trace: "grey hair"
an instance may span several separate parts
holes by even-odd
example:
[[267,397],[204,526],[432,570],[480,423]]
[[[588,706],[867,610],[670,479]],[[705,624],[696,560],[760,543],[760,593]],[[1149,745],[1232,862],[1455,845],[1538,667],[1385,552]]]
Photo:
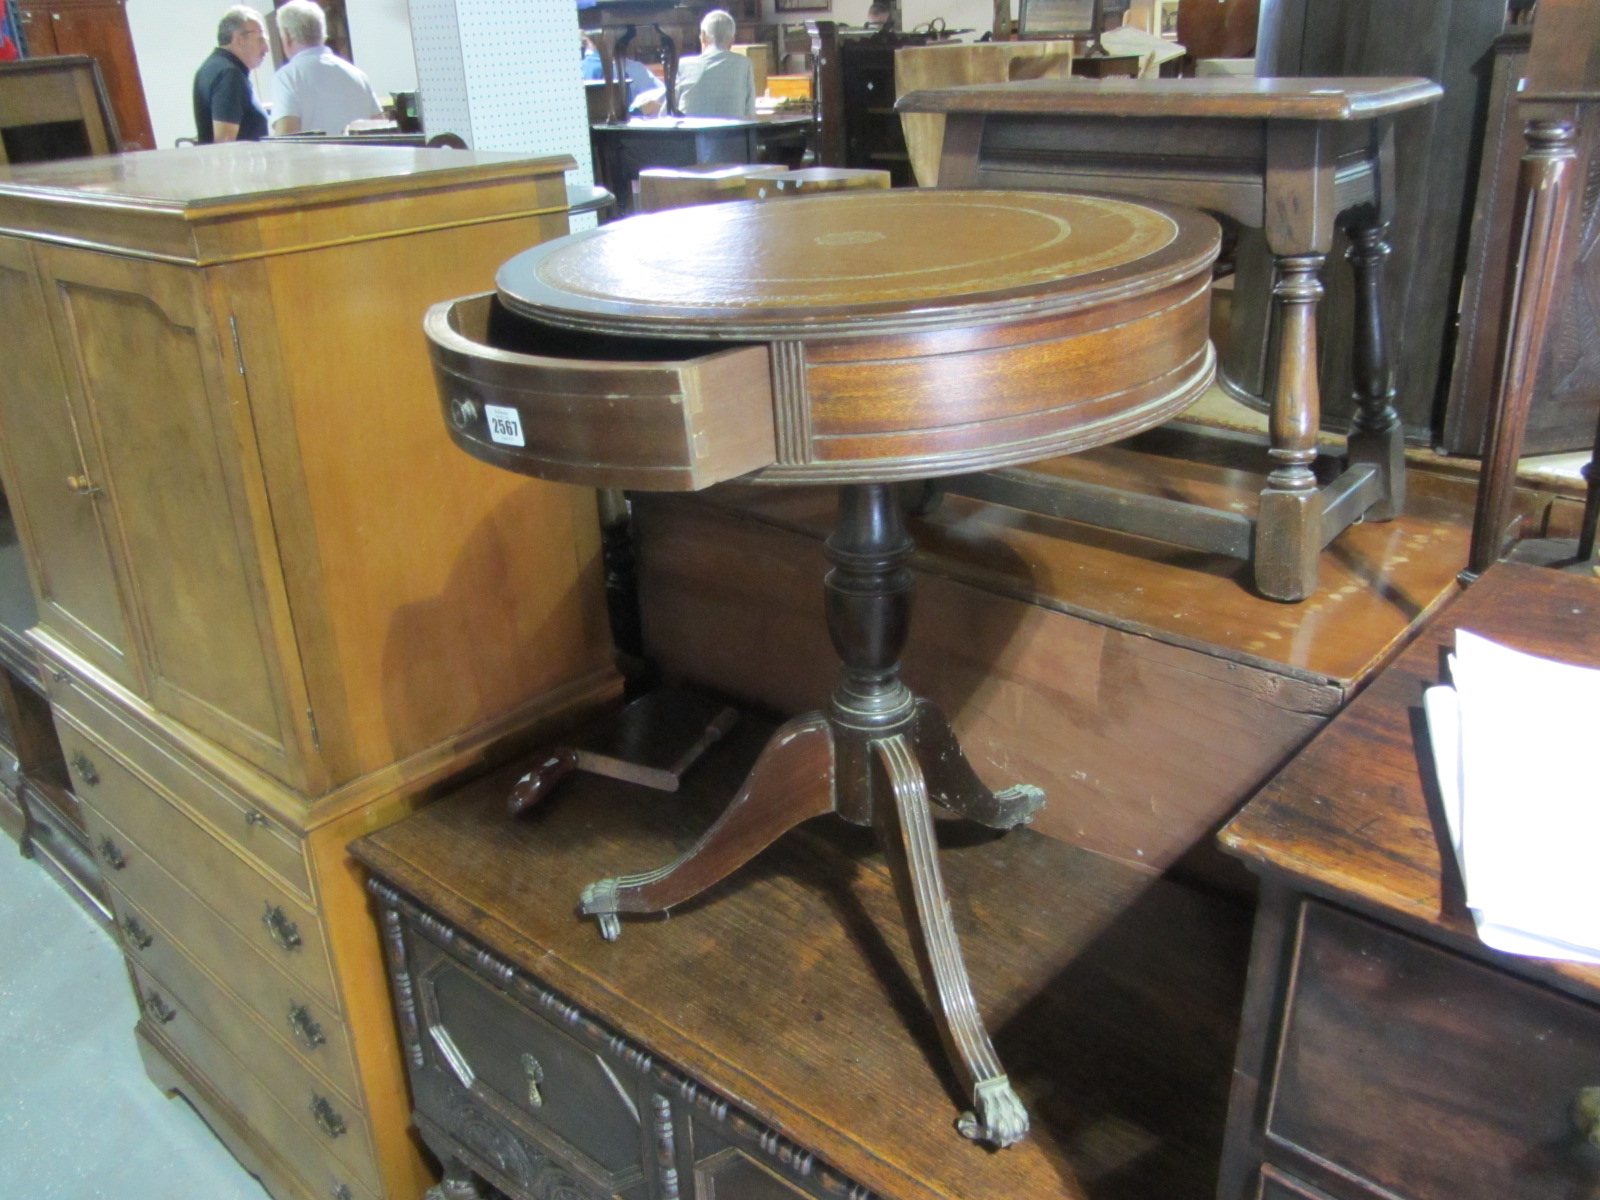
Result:
[[728,11],[720,9],[713,9],[705,15],[701,22],[700,29],[703,36],[721,50],[726,50],[732,45],[736,30],[735,20]]
[[237,5],[228,9],[220,20],[217,35],[217,45],[228,46],[237,34],[244,31],[252,21],[265,30],[265,24],[260,13],[252,7]]
[[322,46],[326,39],[326,20],[323,10],[311,0],[290,0],[276,12],[280,34],[284,39],[291,40],[301,46]]

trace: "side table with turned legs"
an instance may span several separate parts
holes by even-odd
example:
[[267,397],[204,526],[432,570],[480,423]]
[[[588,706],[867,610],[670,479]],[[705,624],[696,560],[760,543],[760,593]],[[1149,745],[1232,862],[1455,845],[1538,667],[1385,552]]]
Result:
[[878,191],[660,212],[530,250],[501,268],[497,293],[436,306],[426,321],[450,431],[461,449],[510,470],[591,486],[692,491],[737,476],[753,482],[839,484],[840,524],[828,544],[827,614],[843,674],[826,710],[795,718],[776,733],[726,811],[688,853],[661,869],[603,879],[585,889],[580,907],[615,938],[619,914],[662,912],[705,891],[802,820],[830,812],[876,829],[890,865],[935,1022],[972,1108],[958,1123],[965,1135],[1003,1147],[1025,1136],[1029,1120],[998,1061],[973,999],[939,869],[930,803],[1002,829],[1027,820],[1042,798],[1024,786],[993,793],[978,780],[942,716],[898,678],[909,614],[911,545],[897,505],[894,482],[1035,461],[1124,437],[1178,413],[1208,386],[1215,368],[1208,332],[1210,273],[1221,231],[1201,213],[1109,198],[1027,193]]

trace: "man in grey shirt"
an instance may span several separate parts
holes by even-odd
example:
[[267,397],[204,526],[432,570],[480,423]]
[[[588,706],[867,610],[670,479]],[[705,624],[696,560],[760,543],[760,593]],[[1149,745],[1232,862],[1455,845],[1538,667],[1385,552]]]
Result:
[[749,119],[755,116],[754,74],[749,59],[730,50],[736,30],[734,18],[725,10],[715,9],[706,14],[700,25],[701,54],[683,59],[678,65],[677,88],[678,105],[684,115]]
[[352,121],[377,117],[383,111],[371,85],[362,71],[335,55],[325,44],[326,26],[323,10],[311,0],[291,0],[275,13],[287,60],[275,76],[275,104],[273,114],[273,132],[278,135],[313,131],[341,135]]

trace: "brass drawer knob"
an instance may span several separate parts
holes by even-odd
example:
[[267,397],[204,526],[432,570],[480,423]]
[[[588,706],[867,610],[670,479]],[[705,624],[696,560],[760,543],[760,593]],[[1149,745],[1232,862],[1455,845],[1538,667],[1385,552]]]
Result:
[[1590,1086],[1579,1089],[1572,1106],[1572,1118],[1579,1134],[1587,1139],[1593,1145],[1600,1148],[1600,1086]]
[[72,768],[82,781],[89,786],[96,786],[100,781],[100,777],[93,763],[82,751],[75,753],[71,761]]
[[70,672],[58,669],[52,669],[50,672],[51,679],[56,683],[68,688],[73,685],[75,681]]
[[305,1005],[294,1003],[289,1007],[288,1022],[292,1032],[297,1040],[308,1049],[314,1050],[326,1043],[326,1037],[320,1025]]
[[101,488],[97,485],[86,475],[69,475],[66,482],[69,489],[76,495],[84,497],[91,497],[101,493]]
[[337,1183],[331,1188],[330,1193],[331,1200],[354,1200],[354,1195],[348,1185],[341,1183]]
[[524,1052],[521,1056],[521,1062],[527,1083],[528,1095],[528,1102],[532,1107],[539,1108],[545,1103],[539,1086],[544,1082],[544,1074],[541,1063],[531,1054]]
[[330,1139],[342,1136],[348,1129],[343,1118],[326,1097],[313,1093],[310,1110],[318,1126]]
[[295,922],[288,917],[280,906],[274,905],[268,902],[262,920],[274,942],[284,951],[292,951],[302,946],[302,939]]
[[121,924],[128,941],[141,950],[147,949],[153,944],[153,937],[135,916],[127,916]]
[[161,995],[153,989],[146,994],[145,999],[147,1011],[161,1024],[168,1024],[174,1020],[178,1014],[176,1010],[166,1003]]
[[246,811],[245,820],[247,827],[264,826],[270,823],[268,818],[258,810],[254,809],[250,809]]
[[104,862],[114,870],[123,870],[128,864],[124,853],[114,840],[107,836],[100,841],[98,848],[99,855]]

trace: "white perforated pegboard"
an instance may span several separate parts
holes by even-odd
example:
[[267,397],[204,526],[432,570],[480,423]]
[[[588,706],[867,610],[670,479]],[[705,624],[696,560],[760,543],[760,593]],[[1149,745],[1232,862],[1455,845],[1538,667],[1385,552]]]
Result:
[[581,46],[574,0],[410,0],[412,31],[417,61],[418,85],[427,133],[456,132],[475,150],[572,155],[579,167],[567,176],[571,184],[592,182],[587,116],[579,62]]

